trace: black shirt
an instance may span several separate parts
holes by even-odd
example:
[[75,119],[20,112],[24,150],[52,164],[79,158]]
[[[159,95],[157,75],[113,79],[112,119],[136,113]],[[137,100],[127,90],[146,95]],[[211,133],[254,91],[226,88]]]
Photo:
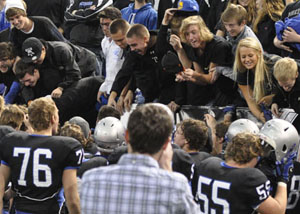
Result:
[[195,167],[195,174],[192,183],[193,194],[196,196],[196,199],[200,205],[201,212],[210,213],[215,209],[215,213],[224,213],[241,214],[239,213],[247,214],[247,213],[251,214],[262,202],[268,198],[269,194],[270,182],[264,174],[259,170],[255,168],[236,168],[228,166],[223,160],[216,157],[212,157],[206,159],[200,163],[200,165]]
[[58,213],[59,208],[56,197],[62,186],[62,181],[63,171],[67,169],[77,169],[81,164],[83,153],[81,145],[78,141],[72,138],[59,136],[31,135],[24,132],[14,132],[7,135],[2,139],[0,146],[0,151],[2,159],[2,163],[10,167],[12,186],[17,195],[14,199],[16,204],[16,209],[20,211],[32,213]]
[[12,42],[16,49],[18,56],[21,56],[22,46],[23,42],[28,38],[30,37],[34,37],[45,40],[46,41],[66,41],[66,40],[63,36],[58,30],[58,29],[49,18],[45,17],[33,16],[27,18],[31,19],[34,23],[34,28],[32,32],[28,34],[25,33],[20,30],[13,28],[11,31],[10,37],[10,41]]

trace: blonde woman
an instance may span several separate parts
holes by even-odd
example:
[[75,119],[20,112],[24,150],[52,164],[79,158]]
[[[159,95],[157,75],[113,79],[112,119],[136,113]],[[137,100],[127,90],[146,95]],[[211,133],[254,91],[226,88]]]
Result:
[[259,105],[260,103],[268,107],[271,103],[273,96],[272,92],[274,87],[273,84],[272,75],[270,71],[270,68],[267,63],[264,59],[263,52],[261,48],[260,44],[257,40],[253,38],[248,37],[241,40],[237,47],[234,65],[234,71],[236,75],[236,81],[246,101],[249,108],[253,115],[263,122],[266,121],[263,113]]

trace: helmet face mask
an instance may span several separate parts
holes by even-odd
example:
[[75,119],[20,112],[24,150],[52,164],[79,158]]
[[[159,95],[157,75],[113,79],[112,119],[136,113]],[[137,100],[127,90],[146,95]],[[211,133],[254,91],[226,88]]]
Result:
[[112,117],[106,117],[99,121],[96,126],[94,134],[95,143],[99,146],[99,148],[101,152],[101,148],[104,152],[112,152],[116,147],[120,146],[124,141],[125,143],[125,129],[121,121],[116,118]]
[[[295,127],[290,123],[284,120],[278,119],[273,119],[266,122],[260,131],[259,135],[260,137],[265,150],[265,154],[268,155],[269,152],[268,149],[270,147],[274,150],[276,159],[277,161],[281,161],[285,158],[292,152],[297,152],[299,145],[299,138],[298,133]],[[270,146],[268,147],[263,144],[267,144],[266,143]]]

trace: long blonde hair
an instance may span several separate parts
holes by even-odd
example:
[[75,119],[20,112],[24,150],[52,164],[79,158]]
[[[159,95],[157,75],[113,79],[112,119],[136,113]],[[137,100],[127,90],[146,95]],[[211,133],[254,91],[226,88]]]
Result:
[[241,61],[240,52],[240,48],[243,47],[250,48],[254,50],[258,58],[257,64],[256,64],[254,72],[255,76],[254,77],[254,81],[253,96],[257,103],[262,97],[266,96],[265,85],[268,84],[272,84],[272,80],[269,71],[268,67],[265,62],[263,56],[263,51],[259,42],[255,39],[251,37],[246,37],[240,41],[237,47],[236,52],[234,66],[234,71],[236,75],[238,71],[239,72],[246,72],[246,68],[243,65]]
[[253,26],[253,30],[256,34],[258,31],[258,25],[264,18],[264,17],[268,15],[274,22],[280,20],[282,13],[285,7],[282,0],[260,0],[263,1],[262,7],[259,11],[257,17],[254,22]]
[[189,43],[188,42],[186,38],[186,34],[187,30],[190,25],[194,25],[198,26],[199,30],[199,35],[201,40],[205,42],[208,42],[212,40],[213,38],[213,33],[210,32],[210,31],[203,20],[200,16],[189,16],[183,20],[180,29],[180,36],[181,40],[185,43]]

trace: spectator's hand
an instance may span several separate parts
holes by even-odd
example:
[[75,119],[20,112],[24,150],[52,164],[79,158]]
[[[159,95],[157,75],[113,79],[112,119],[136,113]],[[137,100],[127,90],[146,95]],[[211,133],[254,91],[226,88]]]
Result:
[[120,96],[116,104],[116,108],[121,114],[122,116],[124,112],[124,96]]
[[188,68],[189,69],[184,69],[186,70],[182,72],[182,76],[186,82],[187,81],[196,82],[195,75],[196,72],[192,69]]
[[93,5],[88,9],[95,10],[97,8],[95,7],[97,6]]
[[166,146],[163,150],[161,156],[160,156],[158,161],[160,168],[164,169],[168,171],[172,171],[172,167],[171,165],[173,154],[173,150],[171,144],[171,142],[169,141]]
[[102,92],[100,91],[98,91],[97,96],[97,100],[100,104],[101,102],[100,96],[101,98]]
[[132,91],[130,90],[129,90],[126,95],[124,101],[124,106],[126,111],[129,112],[130,112],[133,99],[134,95]]
[[273,42],[276,47],[284,50],[289,52],[293,52],[290,47],[289,47],[285,45],[284,46],[284,41],[280,41],[277,37],[275,37]]
[[107,106],[111,106],[115,108],[117,107],[117,102],[116,102],[114,97],[110,96],[109,97],[108,101]]
[[258,119],[263,123],[267,122],[266,121],[265,117],[264,116],[264,112],[261,112]]
[[175,81],[177,82],[181,82],[185,81],[185,80],[183,76],[183,72],[179,72],[181,73],[177,73],[176,76]]
[[173,33],[170,37],[170,41],[169,43],[171,44],[173,48],[176,52],[181,50],[183,47],[182,47],[180,38],[176,35],[174,34]]
[[59,88],[54,89],[51,94],[51,97],[54,98],[60,98],[63,92],[63,89],[61,87],[57,87]]
[[293,28],[289,27],[286,28],[288,29],[285,29],[282,36],[283,40],[283,42],[294,42],[299,43],[300,41],[300,35],[298,34],[297,33]]
[[281,112],[280,114],[278,106],[276,103],[273,103],[271,107],[271,110],[272,114],[279,118],[281,116]]
[[267,95],[269,96],[265,96],[260,99],[262,100],[259,100],[258,104],[263,104],[265,106],[270,106],[272,102],[273,96],[275,95]]
[[180,107],[178,104],[173,101],[171,101],[168,105],[168,106],[171,110],[172,112],[176,112]]
[[205,114],[204,117],[204,121],[206,121],[207,126],[210,127],[211,130],[215,129],[216,125],[216,120],[213,116],[209,114]]
[[166,10],[165,11],[164,16],[162,21],[162,25],[169,25],[170,22],[174,15],[177,10],[176,8],[170,8]]

